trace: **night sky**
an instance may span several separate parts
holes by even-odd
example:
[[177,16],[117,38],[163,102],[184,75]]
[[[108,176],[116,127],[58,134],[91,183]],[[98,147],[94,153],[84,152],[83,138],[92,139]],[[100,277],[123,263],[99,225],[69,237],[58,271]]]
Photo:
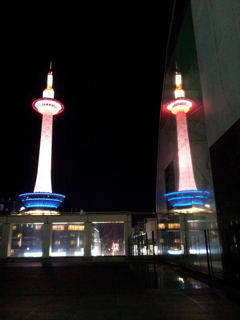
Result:
[[64,112],[54,117],[53,124],[52,179],[53,192],[64,194],[66,198],[61,207],[61,211],[78,211],[82,209],[86,211],[131,211],[146,212],[155,211],[158,128],[167,38],[169,30],[173,1],[165,1],[161,9],[157,4],[117,5],[90,5],[80,8],[68,7],[57,10],[39,12],[37,7],[20,15],[16,11],[11,18],[11,22],[2,29],[1,102],[1,123],[0,127],[1,147],[1,173],[0,196],[17,200],[19,194],[33,191],[35,183],[38,159],[41,124],[41,116],[31,106],[32,102],[41,97],[46,85],[47,74],[51,59],[53,66],[55,98],[63,103],[65,107]]

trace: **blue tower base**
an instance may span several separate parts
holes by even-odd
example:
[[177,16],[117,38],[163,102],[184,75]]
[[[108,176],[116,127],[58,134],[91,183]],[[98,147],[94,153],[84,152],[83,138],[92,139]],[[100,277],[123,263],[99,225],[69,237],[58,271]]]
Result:
[[190,191],[182,191],[165,194],[166,199],[169,201],[173,208],[181,208],[188,207],[196,205],[199,206],[204,206],[206,203],[209,193],[208,191],[207,191],[188,190]]
[[54,210],[58,208],[65,198],[65,196],[60,194],[52,193],[36,192],[32,192],[34,193],[26,193],[19,195],[19,197],[25,208],[29,210],[38,210],[36,209],[45,210]]

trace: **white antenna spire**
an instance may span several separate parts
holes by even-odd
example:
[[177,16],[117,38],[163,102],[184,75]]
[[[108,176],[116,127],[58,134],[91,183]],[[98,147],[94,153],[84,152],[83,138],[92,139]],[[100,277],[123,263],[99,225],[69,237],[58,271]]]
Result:
[[47,81],[47,87],[43,92],[43,98],[49,98],[54,99],[54,91],[52,87],[53,83],[53,78],[52,65],[52,61],[50,61],[50,71],[48,72]]

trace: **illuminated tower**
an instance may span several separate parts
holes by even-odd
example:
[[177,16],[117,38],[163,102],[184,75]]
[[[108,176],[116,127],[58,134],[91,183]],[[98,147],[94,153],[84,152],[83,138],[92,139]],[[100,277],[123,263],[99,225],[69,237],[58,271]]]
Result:
[[197,205],[197,206],[205,204],[207,198],[208,192],[204,191],[198,191],[194,177],[192,161],[190,145],[189,140],[187,123],[186,114],[194,105],[192,101],[185,98],[185,93],[182,87],[182,79],[180,73],[176,72],[175,76],[175,80],[176,88],[174,92],[175,100],[171,102],[167,105],[167,109],[176,116],[177,136],[178,155],[179,173],[179,181],[178,192],[169,193],[165,195],[167,199],[171,204],[174,208],[185,207]]
[[53,116],[61,113],[64,109],[63,104],[54,99],[53,80],[52,66],[50,63],[50,71],[47,77],[47,88],[43,92],[42,98],[36,100],[32,103],[32,107],[38,112],[42,114],[42,124],[40,144],[38,165],[37,176],[34,191],[33,193],[26,193],[19,196],[24,206],[28,211],[32,210],[36,212],[37,209],[44,211],[53,211],[57,209],[66,196],[60,194],[52,193],[51,172],[52,143],[52,132]]

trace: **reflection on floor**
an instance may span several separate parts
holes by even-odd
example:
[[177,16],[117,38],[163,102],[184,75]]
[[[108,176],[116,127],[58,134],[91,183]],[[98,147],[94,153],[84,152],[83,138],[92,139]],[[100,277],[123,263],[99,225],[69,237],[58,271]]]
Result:
[[[27,266],[13,263],[0,266],[0,320],[36,320],[40,319],[63,320],[156,320],[162,319],[173,320],[183,319],[188,320],[226,320],[240,320],[240,306],[230,301],[210,288],[205,288],[204,284],[194,280],[189,277],[178,274],[178,270],[172,270],[163,266],[149,265],[141,266],[138,271],[144,276],[141,280],[133,274],[132,270],[127,263],[107,263],[69,264],[41,266]],[[142,285],[143,281],[147,280],[148,289]],[[159,286],[156,290],[154,286],[157,278]]]
[[138,280],[144,287],[148,289],[169,290],[200,289],[205,289],[209,288],[209,281],[202,282],[204,281],[194,279],[193,276],[189,275],[188,273],[184,273],[180,268],[175,267],[171,268],[165,265],[160,264],[144,263],[138,262],[131,265],[133,272]]
[[173,289],[177,290],[192,289],[204,289],[209,287],[209,286],[190,277],[185,275],[181,274],[175,270],[161,266],[160,265],[157,269],[158,283],[158,288],[161,289]]

